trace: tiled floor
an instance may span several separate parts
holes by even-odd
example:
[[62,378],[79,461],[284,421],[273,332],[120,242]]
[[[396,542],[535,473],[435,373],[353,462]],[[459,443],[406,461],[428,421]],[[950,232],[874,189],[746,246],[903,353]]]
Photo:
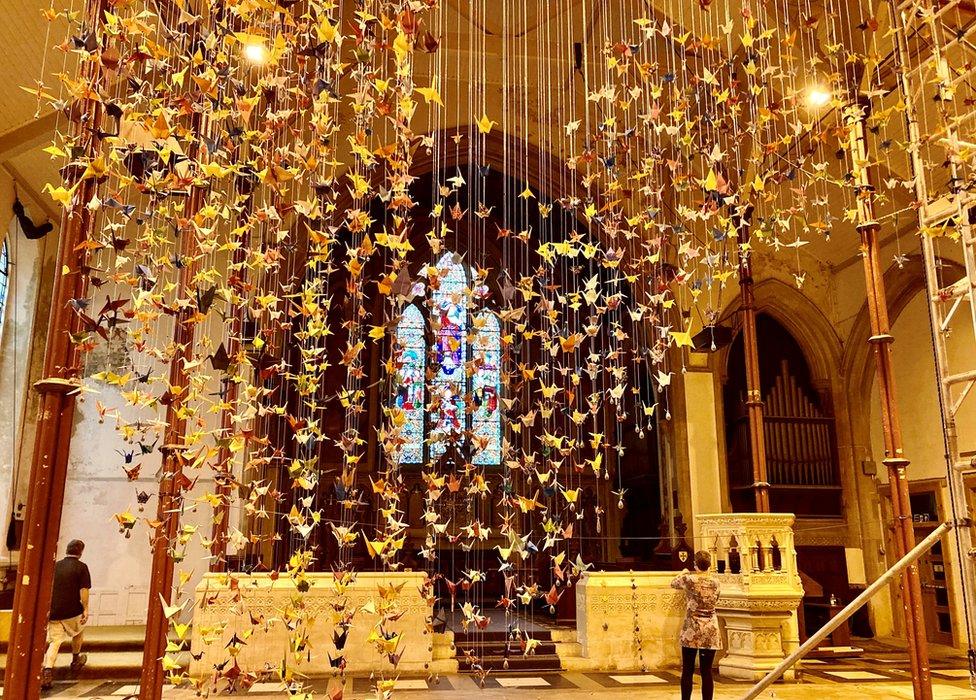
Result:
[[[506,698],[546,699],[618,697],[622,699],[638,697],[642,700],[673,700],[678,691],[676,682],[651,675],[646,683],[636,683],[636,674],[601,678],[599,674],[577,674],[565,673],[556,675],[490,678],[482,689],[470,676],[454,676],[440,679],[439,684],[428,686],[424,679],[412,679],[419,682],[407,684],[402,678],[393,696],[413,700],[444,697],[439,691],[451,691],[451,700],[496,700]],[[849,700],[851,688],[844,683],[856,682],[858,700],[912,700],[912,687],[908,680],[899,682],[852,679],[844,682],[833,682],[817,678],[795,683],[779,683],[759,697],[769,700]],[[134,700],[138,688],[130,684],[113,683],[60,684],[43,697],[50,698],[86,698],[92,700]],[[934,700],[972,700],[976,695],[967,683],[935,681],[933,685]],[[278,684],[259,684],[244,692],[230,695],[215,694],[210,697],[281,698],[289,697]],[[740,698],[748,686],[744,684],[719,681],[716,685],[716,700],[730,700]],[[164,700],[196,700],[196,693],[189,690],[166,689],[163,694]],[[374,692],[355,689],[350,693],[347,685],[346,700],[364,700],[377,697]],[[326,683],[312,682],[308,688],[316,699],[326,697]],[[619,677],[628,679],[621,684]]]
[[[481,687],[473,676],[455,675],[436,678],[399,678],[394,695],[411,700],[425,698],[459,700],[487,700],[522,698],[534,700],[618,697],[622,700],[638,697],[642,700],[671,700],[678,695],[678,669],[661,669],[651,673],[611,672],[488,675]],[[850,700],[852,690],[856,690],[858,700],[912,700],[909,665],[904,651],[890,646],[876,644],[860,657],[807,660],[798,682],[779,683],[760,697],[781,700]],[[962,656],[942,656],[932,658],[933,700],[974,700],[976,693],[969,687],[969,674]],[[59,682],[44,698],[83,698],[109,700],[133,697],[139,687],[132,681],[87,681],[83,682]],[[264,681],[235,694],[212,693],[209,697],[280,698],[289,697],[280,683]],[[370,678],[351,678],[345,685],[345,700],[363,700],[376,697]],[[716,678],[716,696],[717,700],[732,700],[741,697],[749,685]],[[166,689],[163,696],[167,700],[196,700],[197,694],[190,690]],[[313,697],[326,697],[330,682],[324,679],[311,681],[304,690],[313,692]]]

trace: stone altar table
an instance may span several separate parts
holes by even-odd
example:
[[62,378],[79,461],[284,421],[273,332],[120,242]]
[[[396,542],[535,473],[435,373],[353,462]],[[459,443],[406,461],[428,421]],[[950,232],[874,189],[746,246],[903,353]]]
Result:
[[680,649],[677,641],[685,610],[684,592],[669,588],[677,572],[637,571],[633,572],[587,572],[576,585],[577,611],[577,632],[584,664],[594,669],[626,671],[650,670],[680,664]]
[[[207,574],[196,587],[191,644],[192,660],[189,673],[196,678],[213,674],[214,665],[228,660],[227,643],[236,635],[243,640],[236,657],[242,671],[259,674],[276,668],[286,659],[293,670],[311,677],[331,675],[329,656],[338,656],[333,640],[332,604],[339,598],[331,585],[332,574],[308,575],[312,585],[306,593],[300,593],[292,580],[284,576],[274,580],[267,574]],[[357,610],[344,649],[347,673],[362,674],[377,672],[408,674],[431,671],[434,641],[427,629],[433,610],[419,592],[426,576],[421,572],[358,572],[346,595],[348,609]],[[370,603],[378,607],[380,598],[377,586],[404,586],[396,598],[402,617],[386,626],[388,631],[401,633],[398,651],[402,655],[397,670],[367,639],[380,617],[370,610]],[[302,606],[314,621],[308,628],[308,651],[298,661],[289,649],[289,634],[282,616],[290,606]],[[229,582],[235,580],[240,600]],[[261,624],[252,624],[251,617],[264,620]]]

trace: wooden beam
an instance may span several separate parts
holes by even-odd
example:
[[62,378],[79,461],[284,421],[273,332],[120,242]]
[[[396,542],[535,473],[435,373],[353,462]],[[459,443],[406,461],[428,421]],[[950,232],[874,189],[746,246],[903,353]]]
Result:
[[33,149],[52,137],[57,124],[60,112],[52,111],[0,135],[0,162],[7,161]]

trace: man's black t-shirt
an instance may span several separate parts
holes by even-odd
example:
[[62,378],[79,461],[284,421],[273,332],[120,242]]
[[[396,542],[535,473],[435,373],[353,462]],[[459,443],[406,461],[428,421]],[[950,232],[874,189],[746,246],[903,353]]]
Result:
[[65,620],[81,615],[84,611],[80,595],[81,589],[91,589],[91,580],[88,567],[76,557],[69,556],[57,562],[54,576],[53,591],[50,616],[51,621]]

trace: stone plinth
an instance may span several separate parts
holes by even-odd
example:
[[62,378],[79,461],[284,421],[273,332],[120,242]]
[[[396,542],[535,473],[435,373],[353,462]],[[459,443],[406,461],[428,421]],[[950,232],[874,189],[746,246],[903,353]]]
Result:
[[[804,593],[798,572],[792,526],[795,517],[791,514],[741,514],[699,515],[696,519],[699,542],[709,550],[721,589],[717,612],[725,632],[726,651],[719,663],[720,676],[757,681],[786,657],[799,644],[796,611]],[[792,669],[785,677],[792,678]]]
[[[227,575],[207,574],[196,588],[191,647],[194,656],[190,668],[191,676],[202,677],[211,674],[215,665],[229,660],[228,642],[236,635],[242,641],[236,659],[243,672],[259,673],[276,668],[285,660],[293,670],[311,677],[331,675],[329,656],[338,657],[338,653],[333,643],[333,605],[339,597],[332,587],[332,574],[311,575],[312,586],[306,593],[299,593],[293,581],[283,576],[274,581],[268,574],[233,575],[233,590]],[[345,593],[347,610],[356,610],[344,649],[348,672],[356,674],[380,673],[419,673],[431,670],[433,639],[427,628],[433,610],[419,593],[426,575],[406,572],[386,573],[360,572]],[[380,617],[369,608],[382,605],[378,586],[403,586],[395,600],[402,617],[385,627],[387,633],[398,632],[402,634],[397,651],[402,656],[396,669],[367,639]],[[302,654],[293,654],[289,646],[292,639],[284,619],[298,607],[303,609],[303,618],[315,620],[307,626],[307,648]]]
[[591,572],[584,575],[576,586],[578,640],[581,646],[580,652],[587,667],[604,670],[634,671],[647,670],[680,664],[679,631],[684,618],[685,606],[684,592],[670,588],[670,582],[677,574],[673,572]]

